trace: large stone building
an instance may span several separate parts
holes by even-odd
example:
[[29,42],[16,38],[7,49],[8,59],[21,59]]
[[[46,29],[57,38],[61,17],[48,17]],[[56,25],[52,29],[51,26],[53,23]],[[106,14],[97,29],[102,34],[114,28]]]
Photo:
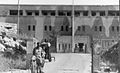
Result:
[[[22,4],[21,6],[20,4],[19,17],[19,22],[20,20],[19,27],[19,32],[21,35],[25,35],[34,37],[38,39],[40,41],[47,40],[51,42],[52,44],[52,48],[54,47],[53,51],[56,51],[61,52],[59,51],[58,50],[60,41],[56,39],[59,38],[64,41],[70,38],[71,35],[72,37],[72,5],[38,5]],[[113,42],[119,39],[120,33],[120,28],[119,15],[120,17],[119,5],[74,5],[74,30],[75,36],[79,36],[76,38],[80,38],[80,36],[92,35],[93,37],[94,42],[96,43],[96,42],[103,46],[105,48],[112,44],[112,42]],[[0,22],[13,23],[17,23],[18,19],[18,5],[14,4],[1,4],[0,7]],[[68,42],[70,45],[71,47],[71,44],[70,39]],[[81,43],[80,39],[79,42],[78,42],[74,44]],[[64,37],[66,36],[68,36],[68,38]],[[63,37],[62,39],[61,37]],[[69,48],[69,44],[68,45]],[[62,47],[62,44],[61,45]],[[89,48],[89,45],[88,46]]]

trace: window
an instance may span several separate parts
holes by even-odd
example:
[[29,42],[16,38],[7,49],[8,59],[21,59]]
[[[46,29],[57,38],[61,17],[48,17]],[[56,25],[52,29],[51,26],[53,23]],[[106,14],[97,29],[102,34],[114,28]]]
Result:
[[75,11],[75,13],[74,13],[76,17],[79,16],[80,16],[80,11]]
[[88,11],[83,11],[83,16],[88,16]]
[[69,50],[71,47],[69,43],[69,45]]
[[10,10],[10,15],[18,15],[18,10]]
[[66,30],[67,32],[69,27],[67,26],[66,26]]
[[108,11],[108,16],[115,16],[119,15],[119,11]]
[[62,11],[58,11],[58,15],[61,16],[65,16],[66,14],[66,13]]
[[35,11],[35,15],[38,16],[39,16],[39,11]]
[[[10,15],[18,15],[18,10],[10,10]],[[23,10],[19,10],[19,15],[23,15]]]
[[59,45],[59,51],[60,49],[60,43]]
[[81,26],[78,26],[78,31],[82,30],[81,29]]
[[71,16],[72,15],[72,11],[63,10],[59,10],[58,13],[59,16]]
[[26,11],[26,14],[32,16],[32,11]]
[[114,31],[114,26],[112,26],[112,31]]
[[99,14],[100,12],[100,16],[105,16],[105,11],[100,11]]
[[64,51],[64,44],[62,44],[62,48]]
[[119,16],[120,16],[120,11],[117,11],[116,15]]
[[82,31],[85,31],[85,26],[82,26]]
[[56,15],[55,10],[42,10],[42,15],[47,16],[48,15],[55,16]]
[[31,28],[31,27],[32,26],[28,25],[28,29],[30,32]]
[[44,30],[47,31],[47,26],[44,26]]
[[119,26],[117,26],[117,32],[119,32]]
[[94,11],[90,12],[93,14],[90,15],[95,16],[96,16],[96,12]]
[[66,45],[65,43],[64,48],[67,49],[67,44]]
[[55,16],[56,15],[55,11],[51,11],[51,16]]
[[99,31],[102,31],[102,26],[99,26]]
[[51,25],[50,27],[49,25],[49,31],[53,30],[52,29]]
[[95,31],[97,31],[97,26],[95,26]]
[[47,16],[48,14],[48,12],[44,10],[42,11],[42,15]]
[[33,25],[33,31],[35,31],[35,25]]
[[67,12],[67,16],[71,16],[72,15],[72,11],[67,11],[66,14]]
[[65,30],[64,29],[62,25],[61,27],[61,31]]

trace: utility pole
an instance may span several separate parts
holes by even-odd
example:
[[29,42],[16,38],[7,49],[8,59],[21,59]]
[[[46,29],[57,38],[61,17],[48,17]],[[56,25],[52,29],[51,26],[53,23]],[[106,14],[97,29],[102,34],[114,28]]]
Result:
[[74,0],[72,0],[72,50],[70,51],[74,52]]
[[18,2],[17,6],[18,12],[17,23],[17,32],[19,36],[19,30],[20,32],[19,27],[19,21],[20,23],[19,19],[20,11],[20,6],[19,1],[21,0],[18,0]]

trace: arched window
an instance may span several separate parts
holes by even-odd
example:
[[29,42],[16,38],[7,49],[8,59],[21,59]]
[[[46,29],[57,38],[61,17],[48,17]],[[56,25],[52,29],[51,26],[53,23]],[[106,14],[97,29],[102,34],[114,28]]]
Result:
[[35,25],[33,25],[33,31],[35,31]]
[[100,26],[99,29],[99,31],[102,31],[102,26]]
[[47,26],[45,24],[44,29],[46,32],[47,30]]
[[51,25],[50,27],[49,25],[49,31],[53,30],[52,29]]
[[64,29],[63,25],[62,27],[61,25],[61,31],[65,30]]

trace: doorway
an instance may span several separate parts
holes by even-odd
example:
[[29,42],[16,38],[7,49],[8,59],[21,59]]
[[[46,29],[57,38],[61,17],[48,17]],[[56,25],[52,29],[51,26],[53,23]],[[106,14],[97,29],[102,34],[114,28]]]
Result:
[[80,52],[84,52],[83,45],[84,47],[84,43],[78,43],[79,51]]

